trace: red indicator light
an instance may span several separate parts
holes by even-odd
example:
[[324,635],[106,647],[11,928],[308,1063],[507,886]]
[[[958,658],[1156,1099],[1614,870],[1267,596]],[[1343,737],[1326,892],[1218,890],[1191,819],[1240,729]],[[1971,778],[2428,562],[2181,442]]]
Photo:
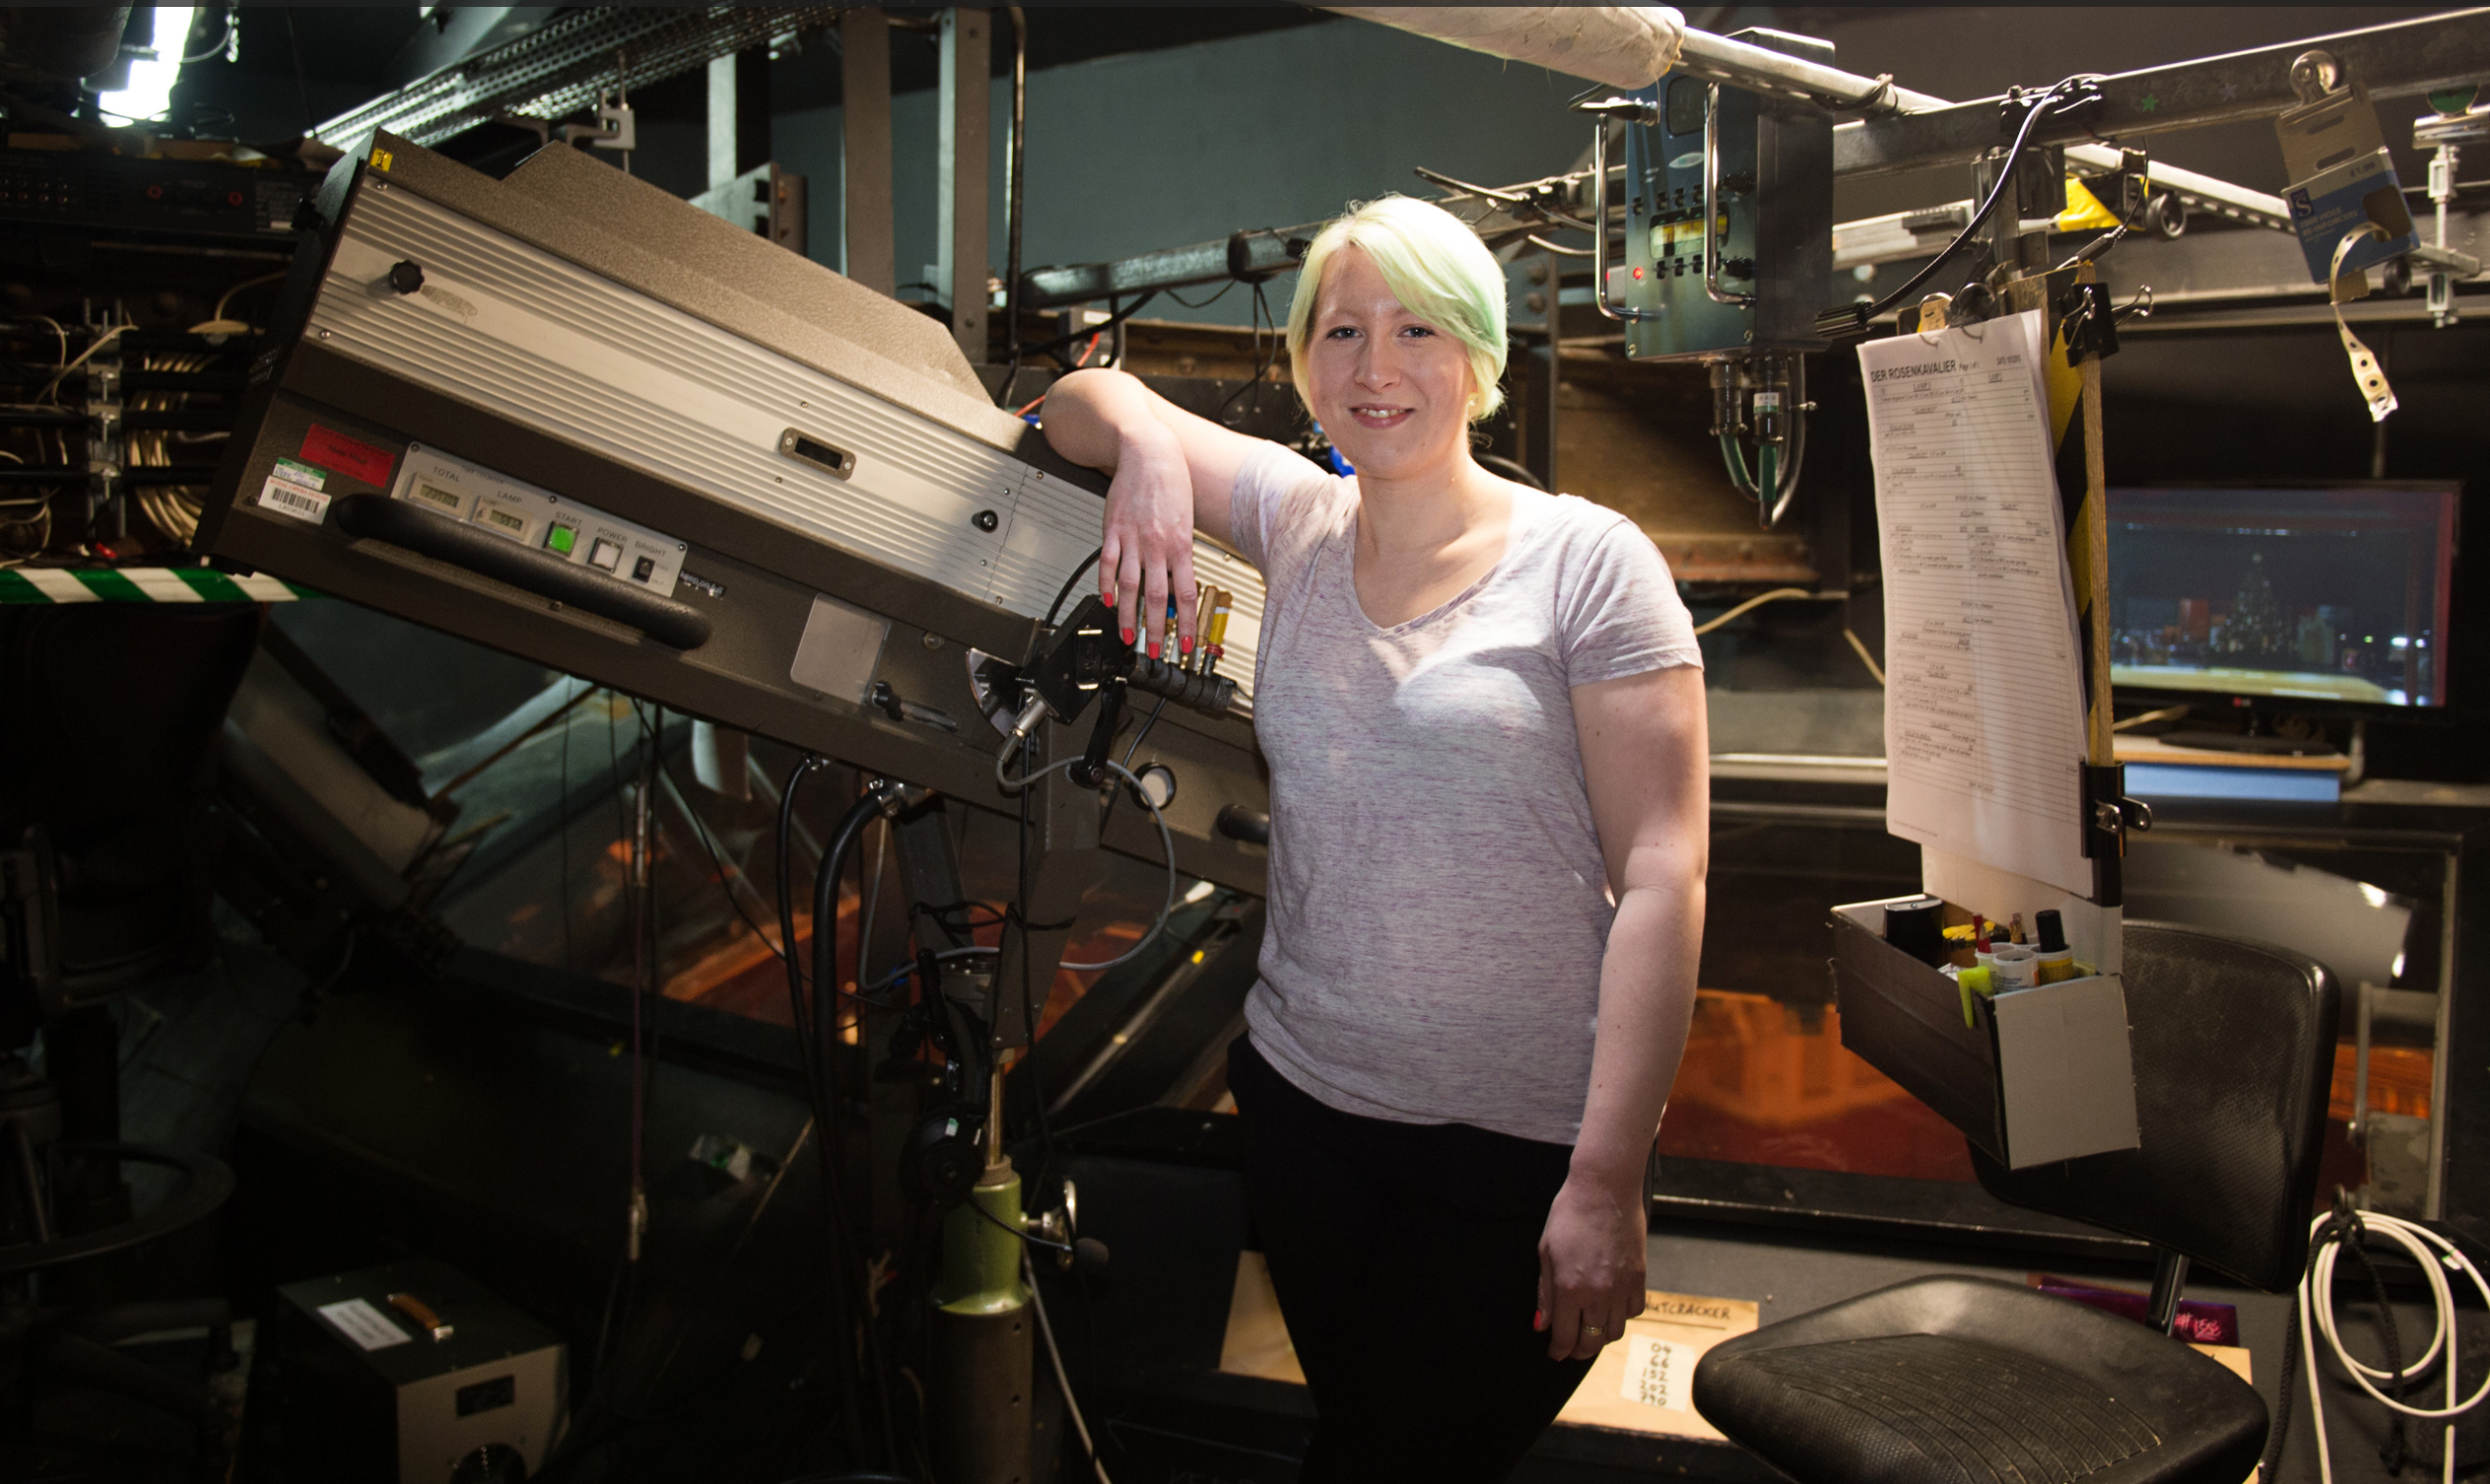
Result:
[[1632,277],[1638,280],[1644,277],[1644,270],[1639,266],[1632,269]]

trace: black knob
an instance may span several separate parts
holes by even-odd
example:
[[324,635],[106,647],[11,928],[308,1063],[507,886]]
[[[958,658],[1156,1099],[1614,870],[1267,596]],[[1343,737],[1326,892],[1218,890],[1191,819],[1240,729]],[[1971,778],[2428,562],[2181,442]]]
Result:
[[1221,835],[1242,842],[1269,845],[1271,821],[1269,814],[1232,804],[1222,808],[1215,817],[1214,826]]
[[386,281],[393,290],[402,295],[412,294],[424,287],[425,275],[421,266],[410,260],[403,260],[393,265],[388,273]]
[[973,518],[973,524],[981,531],[990,533],[998,528],[1000,518],[994,509],[985,509],[977,512]]

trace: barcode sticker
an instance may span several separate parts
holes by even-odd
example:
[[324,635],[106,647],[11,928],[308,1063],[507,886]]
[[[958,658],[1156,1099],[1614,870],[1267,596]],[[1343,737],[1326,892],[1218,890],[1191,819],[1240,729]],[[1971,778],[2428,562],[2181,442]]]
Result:
[[318,1312],[366,1352],[382,1349],[411,1342],[412,1337],[365,1299],[355,1298],[318,1306]]
[[316,524],[322,523],[332,497],[315,490],[307,489],[279,478],[272,477],[266,481],[257,505],[264,509]]
[[1700,1353],[1696,1347],[1673,1343],[1653,1335],[1629,1331],[1624,1343],[1626,1352],[1620,1390],[1623,1400],[1679,1412],[1690,1410],[1687,1389],[1694,1363]]

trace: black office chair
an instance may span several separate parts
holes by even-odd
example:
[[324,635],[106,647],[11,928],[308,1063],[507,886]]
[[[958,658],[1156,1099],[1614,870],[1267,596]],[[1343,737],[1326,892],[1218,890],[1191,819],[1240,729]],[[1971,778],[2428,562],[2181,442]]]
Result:
[[2141,1146],[2011,1172],[1973,1149],[1983,1187],[2013,1205],[2091,1222],[2152,1243],[2159,1259],[2148,1326],[1996,1280],[1940,1276],[1906,1282],[1757,1330],[1714,1348],[1694,1370],[1691,1399],[1705,1420],[1803,1484],[2235,1484],[2253,1469],[2267,1437],[2268,1412],[2254,1388],[2167,1334],[2191,1261],[2276,1293],[2299,1280],[2313,1208],[2337,1023],[2339,987],[2326,968],[2292,951],[2169,925],[2130,923],[2125,931],[2125,973]]

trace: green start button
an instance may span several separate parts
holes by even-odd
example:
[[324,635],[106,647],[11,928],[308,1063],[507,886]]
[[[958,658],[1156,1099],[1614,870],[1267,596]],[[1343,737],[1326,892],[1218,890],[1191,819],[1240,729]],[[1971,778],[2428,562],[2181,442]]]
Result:
[[576,539],[576,528],[570,525],[557,523],[550,527],[544,544],[548,549],[559,554],[568,555],[574,550]]

